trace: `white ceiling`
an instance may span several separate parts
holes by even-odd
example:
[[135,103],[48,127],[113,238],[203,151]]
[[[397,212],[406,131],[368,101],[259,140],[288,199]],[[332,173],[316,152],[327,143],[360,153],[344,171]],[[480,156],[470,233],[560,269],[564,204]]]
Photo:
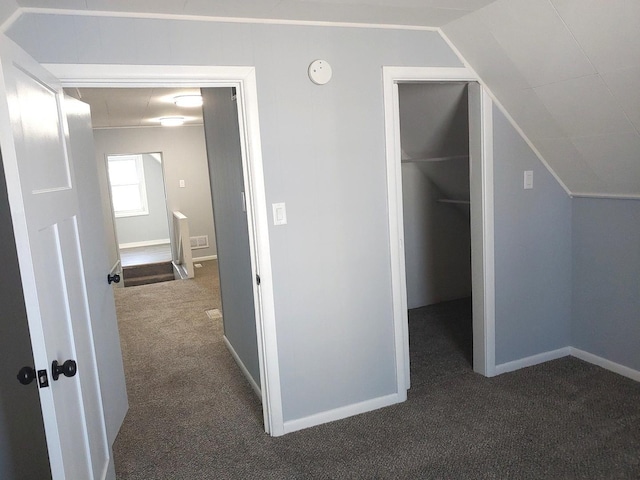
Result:
[[160,117],[173,116],[181,116],[185,118],[185,124],[202,124],[202,108],[183,108],[175,106],[173,99],[176,95],[199,94],[199,89],[195,88],[188,89],[162,88],[84,88],[67,90],[68,94],[90,105],[93,128],[133,127],[158,126]]
[[640,195],[640,20],[640,0],[499,0],[446,26],[442,29],[487,84],[570,191],[575,194]]
[[102,11],[135,12],[226,17],[241,17],[271,19],[326,21],[414,25],[438,27],[490,3],[495,0],[214,0],[21,0],[17,0],[17,4],[22,7],[47,8]]

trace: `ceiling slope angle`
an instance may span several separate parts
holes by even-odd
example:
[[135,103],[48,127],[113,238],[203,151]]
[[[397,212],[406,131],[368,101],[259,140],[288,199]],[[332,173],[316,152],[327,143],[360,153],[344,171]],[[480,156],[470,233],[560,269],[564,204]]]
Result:
[[640,198],[640,94],[640,27],[640,2],[625,0],[500,0],[444,26],[442,31],[486,84],[570,193],[575,196],[592,196]]

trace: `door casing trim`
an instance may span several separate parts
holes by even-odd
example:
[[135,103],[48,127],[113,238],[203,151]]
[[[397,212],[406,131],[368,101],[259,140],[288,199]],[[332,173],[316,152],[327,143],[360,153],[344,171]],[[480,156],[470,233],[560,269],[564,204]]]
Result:
[[[395,336],[398,391],[407,390],[410,386],[408,315],[405,264],[400,131],[398,84],[404,83],[455,82],[481,82],[473,71],[464,67],[384,67],[383,69],[383,84],[385,124],[388,218],[391,264],[393,319]],[[479,195],[475,200],[481,204],[478,221],[482,229],[479,236],[483,245],[476,249],[482,256],[478,263],[482,265],[482,271],[472,276],[472,289],[475,295],[480,292],[482,302],[474,301],[473,314],[473,328],[474,370],[488,377],[495,376],[495,287],[493,199],[493,103],[486,87],[480,83],[481,134],[482,152],[479,164],[481,171],[475,188]]]
[[259,124],[257,88],[255,67],[249,66],[116,65],[96,64],[42,64],[46,69],[59,79],[63,87],[89,88],[176,87],[233,87],[237,89],[239,124],[242,141],[244,180],[247,197],[247,212],[252,270],[254,275],[259,272],[261,281],[259,286],[254,282],[254,297],[263,411],[265,431],[274,437],[284,434],[277,342],[271,259],[268,231],[268,214],[265,189]]

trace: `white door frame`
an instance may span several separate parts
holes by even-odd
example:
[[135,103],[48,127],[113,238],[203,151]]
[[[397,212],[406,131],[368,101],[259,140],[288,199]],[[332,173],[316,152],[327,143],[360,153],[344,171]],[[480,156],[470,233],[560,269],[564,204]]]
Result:
[[[404,243],[399,104],[398,83],[457,82],[479,82],[479,77],[466,68],[412,67],[383,67],[383,81],[387,174],[388,219],[390,242],[393,311],[396,351],[398,391],[410,388],[408,316]],[[482,265],[482,272],[472,272],[472,290],[476,296],[481,292],[480,302],[473,301],[473,362],[475,371],[488,377],[495,376],[495,294],[493,196],[493,134],[492,101],[485,87],[481,85],[481,121],[482,155],[479,163],[480,175],[471,175],[472,203],[472,219],[475,215],[483,229],[475,238],[481,239],[482,247],[474,249],[482,254],[482,260],[471,264]],[[472,231],[472,243],[476,241]]]
[[284,429],[278,359],[271,261],[268,231],[268,214],[264,181],[258,114],[258,104],[255,68],[248,66],[219,67],[203,66],[171,66],[72,64],[44,64],[45,68],[61,81],[63,87],[91,88],[172,87],[235,87],[237,91],[240,134],[242,140],[244,181],[247,194],[247,212],[252,270],[254,274],[259,272],[261,282],[259,287],[254,281],[254,295],[263,411],[265,431],[273,436],[284,435]]

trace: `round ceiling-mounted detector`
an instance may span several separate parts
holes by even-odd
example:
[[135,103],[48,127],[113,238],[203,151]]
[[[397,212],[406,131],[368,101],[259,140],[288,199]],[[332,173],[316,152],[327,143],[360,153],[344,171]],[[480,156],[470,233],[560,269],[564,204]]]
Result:
[[323,60],[314,60],[310,65],[308,71],[309,77],[312,82],[318,85],[323,85],[327,83],[331,80],[332,75],[332,71],[331,67],[327,61]]

